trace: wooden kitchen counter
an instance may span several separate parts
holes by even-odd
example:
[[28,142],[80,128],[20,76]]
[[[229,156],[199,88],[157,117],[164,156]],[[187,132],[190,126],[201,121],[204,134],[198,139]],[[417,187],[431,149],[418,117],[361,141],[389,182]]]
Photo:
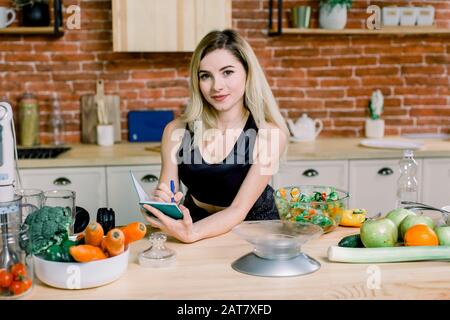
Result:
[[[43,159],[19,160],[19,168],[28,168],[94,166],[146,165],[153,164],[160,164],[159,143],[132,143],[124,142],[108,147],[102,147],[95,145],[83,144],[71,145],[72,150],[64,153],[55,159]],[[325,160],[401,158],[402,154],[402,150],[396,149],[383,149],[363,147],[359,145],[362,138],[321,138],[313,142],[291,142],[289,146],[287,160]],[[425,144],[423,148],[415,151],[416,158],[425,157],[450,157],[450,139],[424,139]],[[412,139],[407,139],[396,137],[386,137],[386,139],[400,139],[408,141],[419,141]]]
[[[231,232],[221,236],[191,244],[169,242],[168,247],[175,250],[177,254],[176,264],[168,268],[143,268],[137,262],[137,253],[150,245],[147,239],[131,244],[130,260],[127,272],[118,280],[108,285],[93,289],[77,290],[67,290],[55,289],[44,285],[37,280],[33,292],[28,295],[27,299],[179,299],[187,300],[194,299],[246,299],[296,300],[311,299],[450,299],[450,283],[449,262],[410,262],[406,263],[360,264],[330,263],[326,257],[328,246],[336,244],[345,235],[357,233],[359,229],[339,228],[334,231],[308,243],[303,247],[303,251],[318,260],[322,266],[317,272],[303,276],[282,278],[271,278],[251,276],[234,271],[230,266],[233,261],[252,250],[252,246]],[[377,289],[377,277],[379,281],[379,289]],[[379,277],[373,273],[379,271]]]

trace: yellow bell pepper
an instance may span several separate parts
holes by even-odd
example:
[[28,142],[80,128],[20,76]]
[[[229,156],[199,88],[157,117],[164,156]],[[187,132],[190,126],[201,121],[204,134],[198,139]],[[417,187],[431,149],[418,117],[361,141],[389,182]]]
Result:
[[359,227],[362,225],[366,218],[366,210],[364,209],[349,209],[343,211],[340,223],[341,226],[355,227]]

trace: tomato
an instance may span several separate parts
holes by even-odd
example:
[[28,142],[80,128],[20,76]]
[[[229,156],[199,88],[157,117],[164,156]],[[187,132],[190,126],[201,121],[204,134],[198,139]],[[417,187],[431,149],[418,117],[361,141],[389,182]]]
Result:
[[322,192],[321,197],[322,195],[322,201],[325,201],[327,197],[327,196],[326,192]]
[[9,288],[10,292],[14,295],[18,295],[23,293],[27,290],[26,285],[23,281],[13,281],[10,286]]
[[18,264],[14,264],[11,268],[11,272],[13,276],[14,280],[19,280],[27,276],[27,273],[25,265],[21,263],[16,263]]
[[27,289],[31,288],[32,284],[32,279],[28,278],[26,278],[22,280],[23,283],[25,287],[25,290],[29,290]]
[[8,272],[4,269],[1,269],[0,272],[0,287],[6,288],[10,286],[13,280],[13,276],[12,273]]

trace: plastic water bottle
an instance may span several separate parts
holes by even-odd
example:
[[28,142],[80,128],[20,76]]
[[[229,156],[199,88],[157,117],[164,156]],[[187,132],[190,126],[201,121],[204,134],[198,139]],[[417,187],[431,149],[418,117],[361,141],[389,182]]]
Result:
[[63,131],[64,133],[64,122],[57,97],[55,94],[53,98],[52,111],[51,118],[50,122],[52,130],[53,136],[53,144],[56,145],[60,145],[64,144]]
[[416,202],[418,199],[418,182],[416,177],[418,165],[414,158],[413,150],[404,150],[403,157],[399,162],[400,170],[400,176],[397,183],[397,208],[400,208],[406,206],[401,204],[402,201],[412,201]]

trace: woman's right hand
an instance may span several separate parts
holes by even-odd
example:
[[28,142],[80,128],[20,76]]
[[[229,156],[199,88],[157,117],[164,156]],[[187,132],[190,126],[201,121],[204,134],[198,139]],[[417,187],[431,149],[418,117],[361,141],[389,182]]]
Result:
[[172,197],[174,197],[174,202],[178,205],[179,205],[184,196],[182,192],[176,192],[174,196],[170,189],[164,182],[161,182],[154,190],[152,194],[153,196],[153,201],[164,202],[168,202],[168,203],[172,202]]

